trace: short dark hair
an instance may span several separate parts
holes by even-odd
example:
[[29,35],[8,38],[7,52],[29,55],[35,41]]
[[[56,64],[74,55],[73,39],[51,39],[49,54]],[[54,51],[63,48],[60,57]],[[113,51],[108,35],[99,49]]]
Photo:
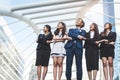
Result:
[[83,25],[81,27],[82,29],[85,25],[85,23],[83,19],[81,18],[77,18],[80,19],[82,21]]

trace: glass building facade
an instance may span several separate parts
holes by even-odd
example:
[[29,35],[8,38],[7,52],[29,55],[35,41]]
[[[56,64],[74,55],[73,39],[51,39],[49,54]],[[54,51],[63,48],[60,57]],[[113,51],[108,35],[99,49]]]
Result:
[[13,43],[10,39],[9,37],[1,26],[0,27],[0,80],[24,80],[22,79],[24,68],[24,63],[23,59],[20,55],[20,54],[16,48],[14,44],[13,46]]

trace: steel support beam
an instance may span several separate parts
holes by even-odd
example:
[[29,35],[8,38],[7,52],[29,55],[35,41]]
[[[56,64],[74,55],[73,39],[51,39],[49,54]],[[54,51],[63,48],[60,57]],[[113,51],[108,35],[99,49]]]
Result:
[[39,8],[31,10],[27,10],[23,12],[22,13],[23,16],[28,15],[35,14],[43,12],[47,12],[52,11],[61,10],[65,9],[78,7],[82,7],[86,5],[86,2],[80,2],[82,1],[78,2],[68,4],[60,5],[52,6],[41,8]]
[[[22,10],[35,8],[47,6],[55,5],[69,3],[74,2],[78,2],[80,0],[48,0],[50,1],[46,1],[38,3],[39,2],[26,5],[22,5],[18,6],[12,8],[11,11],[15,11]],[[86,0],[82,0],[80,1],[84,1]]]
[[7,16],[15,18],[21,20],[25,22],[31,27],[32,27],[36,34],[38,35],[39,33],[39,28],[29,19],[25,17],[24,17],[18,13],[12,13],[10,10],[0,9],[0,15],[3,16]]
[[90,0],[86,3],[87,5],[86,6],[79,10],[80,11],[77,15],[76,18],[83,18],[86,13],[87,13],[89,9],[99,2],[99,0]]
[[69,10],[66,10],[62,11],[58,10],[60,11],[49,12],[49,14],[44,14],[42,13],[38,15],[33,15],[35,16],[30,17],[30,19],[38,19],[46,17],[49,17],[62,15],[68,14],[77,13],[79,12],[79,9],[73,9]]
[[65,21],[76,20],[76,18],[69,18],[65,19],[58,19],[45,21],[38,22],[34,23],[37,25],[41,24],[52,23],[56,22]]

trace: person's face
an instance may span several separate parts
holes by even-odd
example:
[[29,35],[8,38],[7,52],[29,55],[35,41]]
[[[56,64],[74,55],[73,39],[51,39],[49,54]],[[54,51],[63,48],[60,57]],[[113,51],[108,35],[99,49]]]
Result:
[[62,29],[64,26],[63,27],[62,23],[59,23],[57,27],[58,29]]
[[77,19],[76,23],[76,27],[77,26],[81,27],[83,24],[82,20],[81,19]]
[[90,30],[93,31],[94,31],[95,27],[92,23],[90,26]]
[[104,29],[110,29],[109,23],[108,25],[107,23],[104,27]]
[[48,27],[47,29],[46,25],[43,29],[44,32],[48,31]]

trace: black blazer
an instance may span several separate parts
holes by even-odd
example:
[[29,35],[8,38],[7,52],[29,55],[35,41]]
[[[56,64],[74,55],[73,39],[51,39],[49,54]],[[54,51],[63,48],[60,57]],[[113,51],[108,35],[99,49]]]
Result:
[[[106,36],[104,36],[100,35],[102,41],[102,39],[107,39],[108,41],[108,43],[113,42],[117,41],[116,40],[116,32],[112,32],[112,31]],[[104,47],[102,48],[107,47],[113,47],[114,49],[114,46],[110,44],[107,44],[101,43],[100,47]]]
[[38,36],[38,42],[37,40],[38,45],[37,46],[37,50],[41,49],[46,50],[51,50],[50,46],[51,45],[47,43],[47,40],[52,40],[53,36],[51,33],[47,35],[41,34]]
[[90,32],[88,32],[87,34],[86,32],[86,37],[87,39],[85,41],[84,48],[86,49],[90,48],[99,49],[98,45],[96,44],[95,43],[95,42],[100,40],[100,36],[94,36],[91,40],[90,36]]

